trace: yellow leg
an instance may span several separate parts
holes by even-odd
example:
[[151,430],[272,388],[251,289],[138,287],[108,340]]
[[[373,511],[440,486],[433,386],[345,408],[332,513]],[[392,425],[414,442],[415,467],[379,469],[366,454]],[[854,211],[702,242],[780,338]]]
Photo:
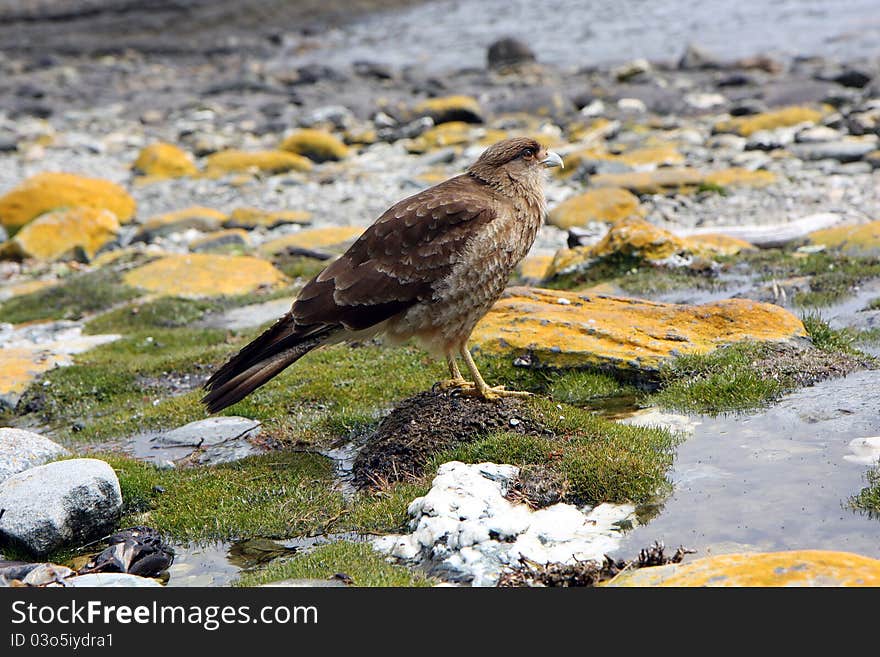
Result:
[[441,390],[452,389],[462,389],[473,388],[474,384],[464,379],[459,369],[454,353],[451,352],[446,354],[446,362],[451,376],[450,380],[442,381],[437,384]]
[[474,394],[488,400],[492,400],[504,397],[529,397],[531,393],[519,391],[511,391],[505,390],[504,386],[490,387],[483,379],[465,343],[460,352],[474,380],[475,389],[467,392]]

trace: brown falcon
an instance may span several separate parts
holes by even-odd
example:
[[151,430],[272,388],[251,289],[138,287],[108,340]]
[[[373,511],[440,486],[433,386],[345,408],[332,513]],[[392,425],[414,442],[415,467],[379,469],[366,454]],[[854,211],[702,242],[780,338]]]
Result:
[[[204,404],[214,413],[244,398],[316,347],[384,333],[394,343],[416,338],[427,350],[446,359],[452,379],[444,384],[486,398],[525,394],[486,385],[466,345],[473,328],[502,294],[511,272],[531,248],[544,216],[543,167],[562,165],[561,158],[531,138],[511,138],[490,146],[466,172],[394,204],[341,256],[305,285],[289,312],[227,362],[206,382]],[[461,355],[474,381],[463,379],[455,357]]]

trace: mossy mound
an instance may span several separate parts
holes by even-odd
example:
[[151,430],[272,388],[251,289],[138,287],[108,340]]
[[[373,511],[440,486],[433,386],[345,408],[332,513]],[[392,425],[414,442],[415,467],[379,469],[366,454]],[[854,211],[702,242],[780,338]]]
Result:
[[119,230],[119,223],[115,214],[108,210],[84,207],[77,207],[47,213],[28,223],[9,241],[0,247],[0,257],[17,259],[32,258],[44,261],[53,261],[58,259],[75,257],[77,249],[88,259],[92,258],[102,246],[114,239]]
[[584,226],[593,221],[611,223],[627,217],[645,214],[637,197],[625,189],[609,187],[592,190],[570,198],[553,208],[548,215],[548,223],[564,229],[579,226]]
[[149,177],[163,179],[176,178],[197,175],[198,169],[191,155],[179,147],[170,143],[159,142],[143,148],[140,152],[132,167],[136,172]]
[[120,223],[126,223],[133,217],[136,205],[134,199],[121,187],[107,180],[90,178],[64,173],[41,173],[30,178],[0,198],[0,222],[11,234],[37,217],[47,212],[64,208],[81,207],[107,210],[115,214]]
[[312,162],[307,158],[297,154],[280,150],[251,151],[231,150],[226,150],[208,156],[205,161],[205,175],[212,176],[221,176],[226,174],[239,172],[277,174],[293,171],[306,172],[311,170]]
[[166,256],[125,273],[123,279],[126,285],[162,295],[192,298],[241,295],[253,292],[261,288],[273,288],[285,280],[285,276],[267,261],[247,256],[231,256],[204,254]]
[[298,154],[306,157],[315,162],[336,161],[345,159],[349,154],[349,148],[339,139],[331,133],[322,130],[312,129],[300,129],[287,136],[280,145],[281,150]]
[[816,123],[822,119],[822,112],[814,108],[803,106],[790,106],[776,110],[743,117],[736,117],[716,123],[713,129],[717,132],[732,132],[747,137],[761,130],[771,130],[779,128],[794,126],[803,123]]

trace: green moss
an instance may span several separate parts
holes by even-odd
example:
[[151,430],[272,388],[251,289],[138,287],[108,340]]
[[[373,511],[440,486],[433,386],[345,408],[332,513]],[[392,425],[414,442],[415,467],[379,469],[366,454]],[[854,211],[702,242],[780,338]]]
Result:
[[866,473],[867,486],[861,490],[858,494],[850,498],[849,504],[852,508],[866,513],[875,518],[880,518],[880,466],[875,466]]
[[125,334],[141,330],[184,327],[199,319],[208,311],[223,307],[215,301],[189,299],[170,297],[164,297],[150,302],[130,304],[103,314],[90,321],[86,326],[85,332],[93,334],[110,333]]
[[808,335],[814,346],[820,350],[853,354],[858,353],[854,346],[859,337],[859,332],[851,328],[837,329],[832,329],[828,323],[817,313],[808,313],[801,318]]
[[117,471],[122,489],[126,515],[120,525],[147,524],[180,542],[238,539],[256,536],[280,538],[324,533],[328,521],[344,510],[342,496],[332,488],[332,469],[330,460],[316,454],[288,451],[281,451],[216,466],[165,470],[120,456],[103,456]]
[[728,190],[724,186],[708,181],[702,181],[697,187],[697,193],[713,193],[725,197],[729,194]]
[[755,362],[765,356],[764,347],[754,344],[739,344],[719,349],[707,355],[685,355],[662,367],[660,373],[660,390],[647,398],[646,402],[670,409],[682,411],[712,414],[758,408],[776,399],[791,382],[781,380],[754,366]]
[[605,373],[588,370],[578,370],[561,372],[550,381],[548,392],[553,399],[573,405],[582,405],[593,400],[625,394],[631,392],[614,377]]
[[342,541],[318,547],[310,551],[287,560],[279,560],[258,571],[243,574],[235,585],[245,587],[256,586],[286,579],[312,579],[327,580],[342,572],[352,578],[353,586],[380,587],[402,587],[431,586],[435,582],[424,575],[410,570],[402,566],[389,563],[383,556],[372,549],[368,544]]
[[92,272],[73,275],[54,286],[27,294],[11,298],[0,305],[0,322],[20,323],[31,321],[51,319],[78,319],[87,314],[96,312],[139,296],[139,292],[122,284],[118,273],[108,269],[102,269]]
[[433,466],[452,460],[474,463],[488,461],[525,466],[544,466],[561,475],[567,499],[575,503],[627,502],[640,503],[649,502],[668,489],[666,474],[672,463],[673,451],[680,438],[664,429],[636,427],[605,420],[585,410],[556,404],[549,400],[537,398],[528,402],[535,416],[553,435],[540,436],[509,433],[496,433],[436,457]]

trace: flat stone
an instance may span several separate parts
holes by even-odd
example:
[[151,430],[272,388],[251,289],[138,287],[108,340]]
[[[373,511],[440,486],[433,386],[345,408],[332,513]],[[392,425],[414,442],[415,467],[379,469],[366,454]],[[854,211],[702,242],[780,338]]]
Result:
[[95,459],[71,459],[34,467],[10,477],[0,484],[0,507],[6,511],[0,518],[0,543],[19,547],[36,556],[43,556],[64,546],[80,545],[103,536],[114,528],[121,514],[122,498],[118,479],[114,471],[106,462]]
[[872,253],[880,251],[880,220],[863,224],[838,226],[815,231],[810,233],[807,237],[807,241],[811,244],[824,246],[830,248],[853,252]]
[[154,579],[139,576],[126,573],[91,573],[68,578],[64,580],[64,586],[79,587],[162,587],[161,583]]
[[880,586],[880,560],[845,552],[809,550],[784,552],[722,555],[695,560],[691,562],[641,569],[622,574],[611,582],[609,586],[699,587],[703,586],[764,587],[796,586],[801,587],[835,587]]
[[64,173],[40,173],[28,179],[0,198],[0,224],[12,232],[17,230],[37,217],[47,212],[63,208],[84,207],[108,210],[114,214],[120,223],[126,223],[133,217],[135,210],[135,201],[123,188],[107,180],[90,178]]
[[285,151],[252,151],[226,150],[208,156],[205,161],[205,174],[210,177],[239,172],[276,174],[292,171],[308,172],[313,166],[309,159],[300,155]]
[[32,432],[21,429],[2,427],[0,431],[0,483],[17,473],[61,457],[69,455],[68,450],[49,439]]
[[247,418],[234,416],[219,416],[193,422],[178,428],[152,436],[144,436],[130,440],[127,445],[134,457],[161,464],[186,460],[201,465],[212,465],[239,460],[263,452],[261,448],[251,441],[261,433],[261,422]]
[[547,222],[565,230],[574,226],[584,226],[592,222],[601,222],[612,223],[618,220],[634,215],[644,215],[638,198],[630,192],[621,188],[608,187],[588,191],[585,193],[569,198],[550,210]]
[[802,124],[814,124],[820,121],[823,113],[811,107],[803,106],[791,106],[744,117],[739,117],[719,122],[715,126],[715,132],[733,132],[742,136],[747,137],[761,130],[770,130]]
[[539,365],[563,368],[593,366],[629,371],[656,371],[663,363],[685,354],[707,354],[721,346],[747,340],[782,342],[806,336],[802,321],[779,306],[740,299],[731,299],[699,305],[664,304],[640,300],[534,288],[515,287],[509,289],[477,326],[470,341],[475,351],[512,358],[524,357]]
[[274,255],[285,251],[289,248],[294,248],[312,250],[326,250],[340,253],[366,229],[360,226],[331,226],[322,228],[307,229],[268,241],[261,246],[260,251],[267,255]]
[[254,257],[205,254],[170,255],[129,271],[124,275],[123,280],[127,285],[143,289],[156,294],[192,298],[241,295],[250,293],[262,288],[272,288],[286,279],[270,262]]
[[227,219],[227,215],[217,210],[201,206],[193,206],[186,208],[154,216],[145,221],[134,235],[132,241],[137,242],[141,241],[148,242],[160,237],[174,233],[192,229],[204,232],[217,231]]
[[304,211],[289,210],[275,211],[270,211],[249,207],[241,207],[233,210],[224,222],[223,227],[228,229],[235,228],[250,230],[261,228],[268,230],[282,225],[295,224],[306,225],[311,222],[311,213]]
[[301,129],[295,131],[287,136],[280,145],[280,149],[304,156],[316,162],[335,161],[345,159],[349,154],[349,148],[338,138],[329,132],[317,129]]
[[17,259],[32,258],[43,261],[52,261],[72,256],[76,249],[80,249],[90,260],[102,246],[115,238],[120,228],[119,222],[115,214],[109,210],[85,207],[75,207],[46,213],[25,225],[15,236],[0,247],[0,257]]
[[852,137],[844,140],[815,143],[805,143],[793,145],[790,150],[795,155],[801,159],[812,160],[833,159],[842,162],[855,162],[877,149],[877,137],[869,138]]
[[437,124],[449,122],[483,123],[482,109],[478,101],[470,96],[454,95],[444,97],[428,99],[417,104],[413,109],[413,115],[418,116],[428,116]]
[[283,298],[231,309],[220,314],[207,317],[199,324],[209,328],[220,328],[230,330],[239,330],[253,328],[269,322],[273,322],[289,311],[292,305],[292,298]]
[[250,234],[244,229],[228,229],[224,230],[212,232],[190,242],[189,247],[192,252],[208,252],[225,249],[232,247],[239,247],[243,249],[249,247],[251,244]]
[[701,185],[737,186],[763,187],[775,182],[776,176],[772,172],[759,170],[755,171],[738,168],[734,168],[711,171],[686,168],[663,168],[648,172],[635,172],[597,175],[590,178],[590,184],[595,187],[621,187],[639,194],[651,194],[672,191],[694,191]]
[[154,178],[163,179],[176,178],[196,175],[198,170],[191,155],[179,147],[170,143],[159,142],[148,146],[142,149],[132,167],[136,172]]

